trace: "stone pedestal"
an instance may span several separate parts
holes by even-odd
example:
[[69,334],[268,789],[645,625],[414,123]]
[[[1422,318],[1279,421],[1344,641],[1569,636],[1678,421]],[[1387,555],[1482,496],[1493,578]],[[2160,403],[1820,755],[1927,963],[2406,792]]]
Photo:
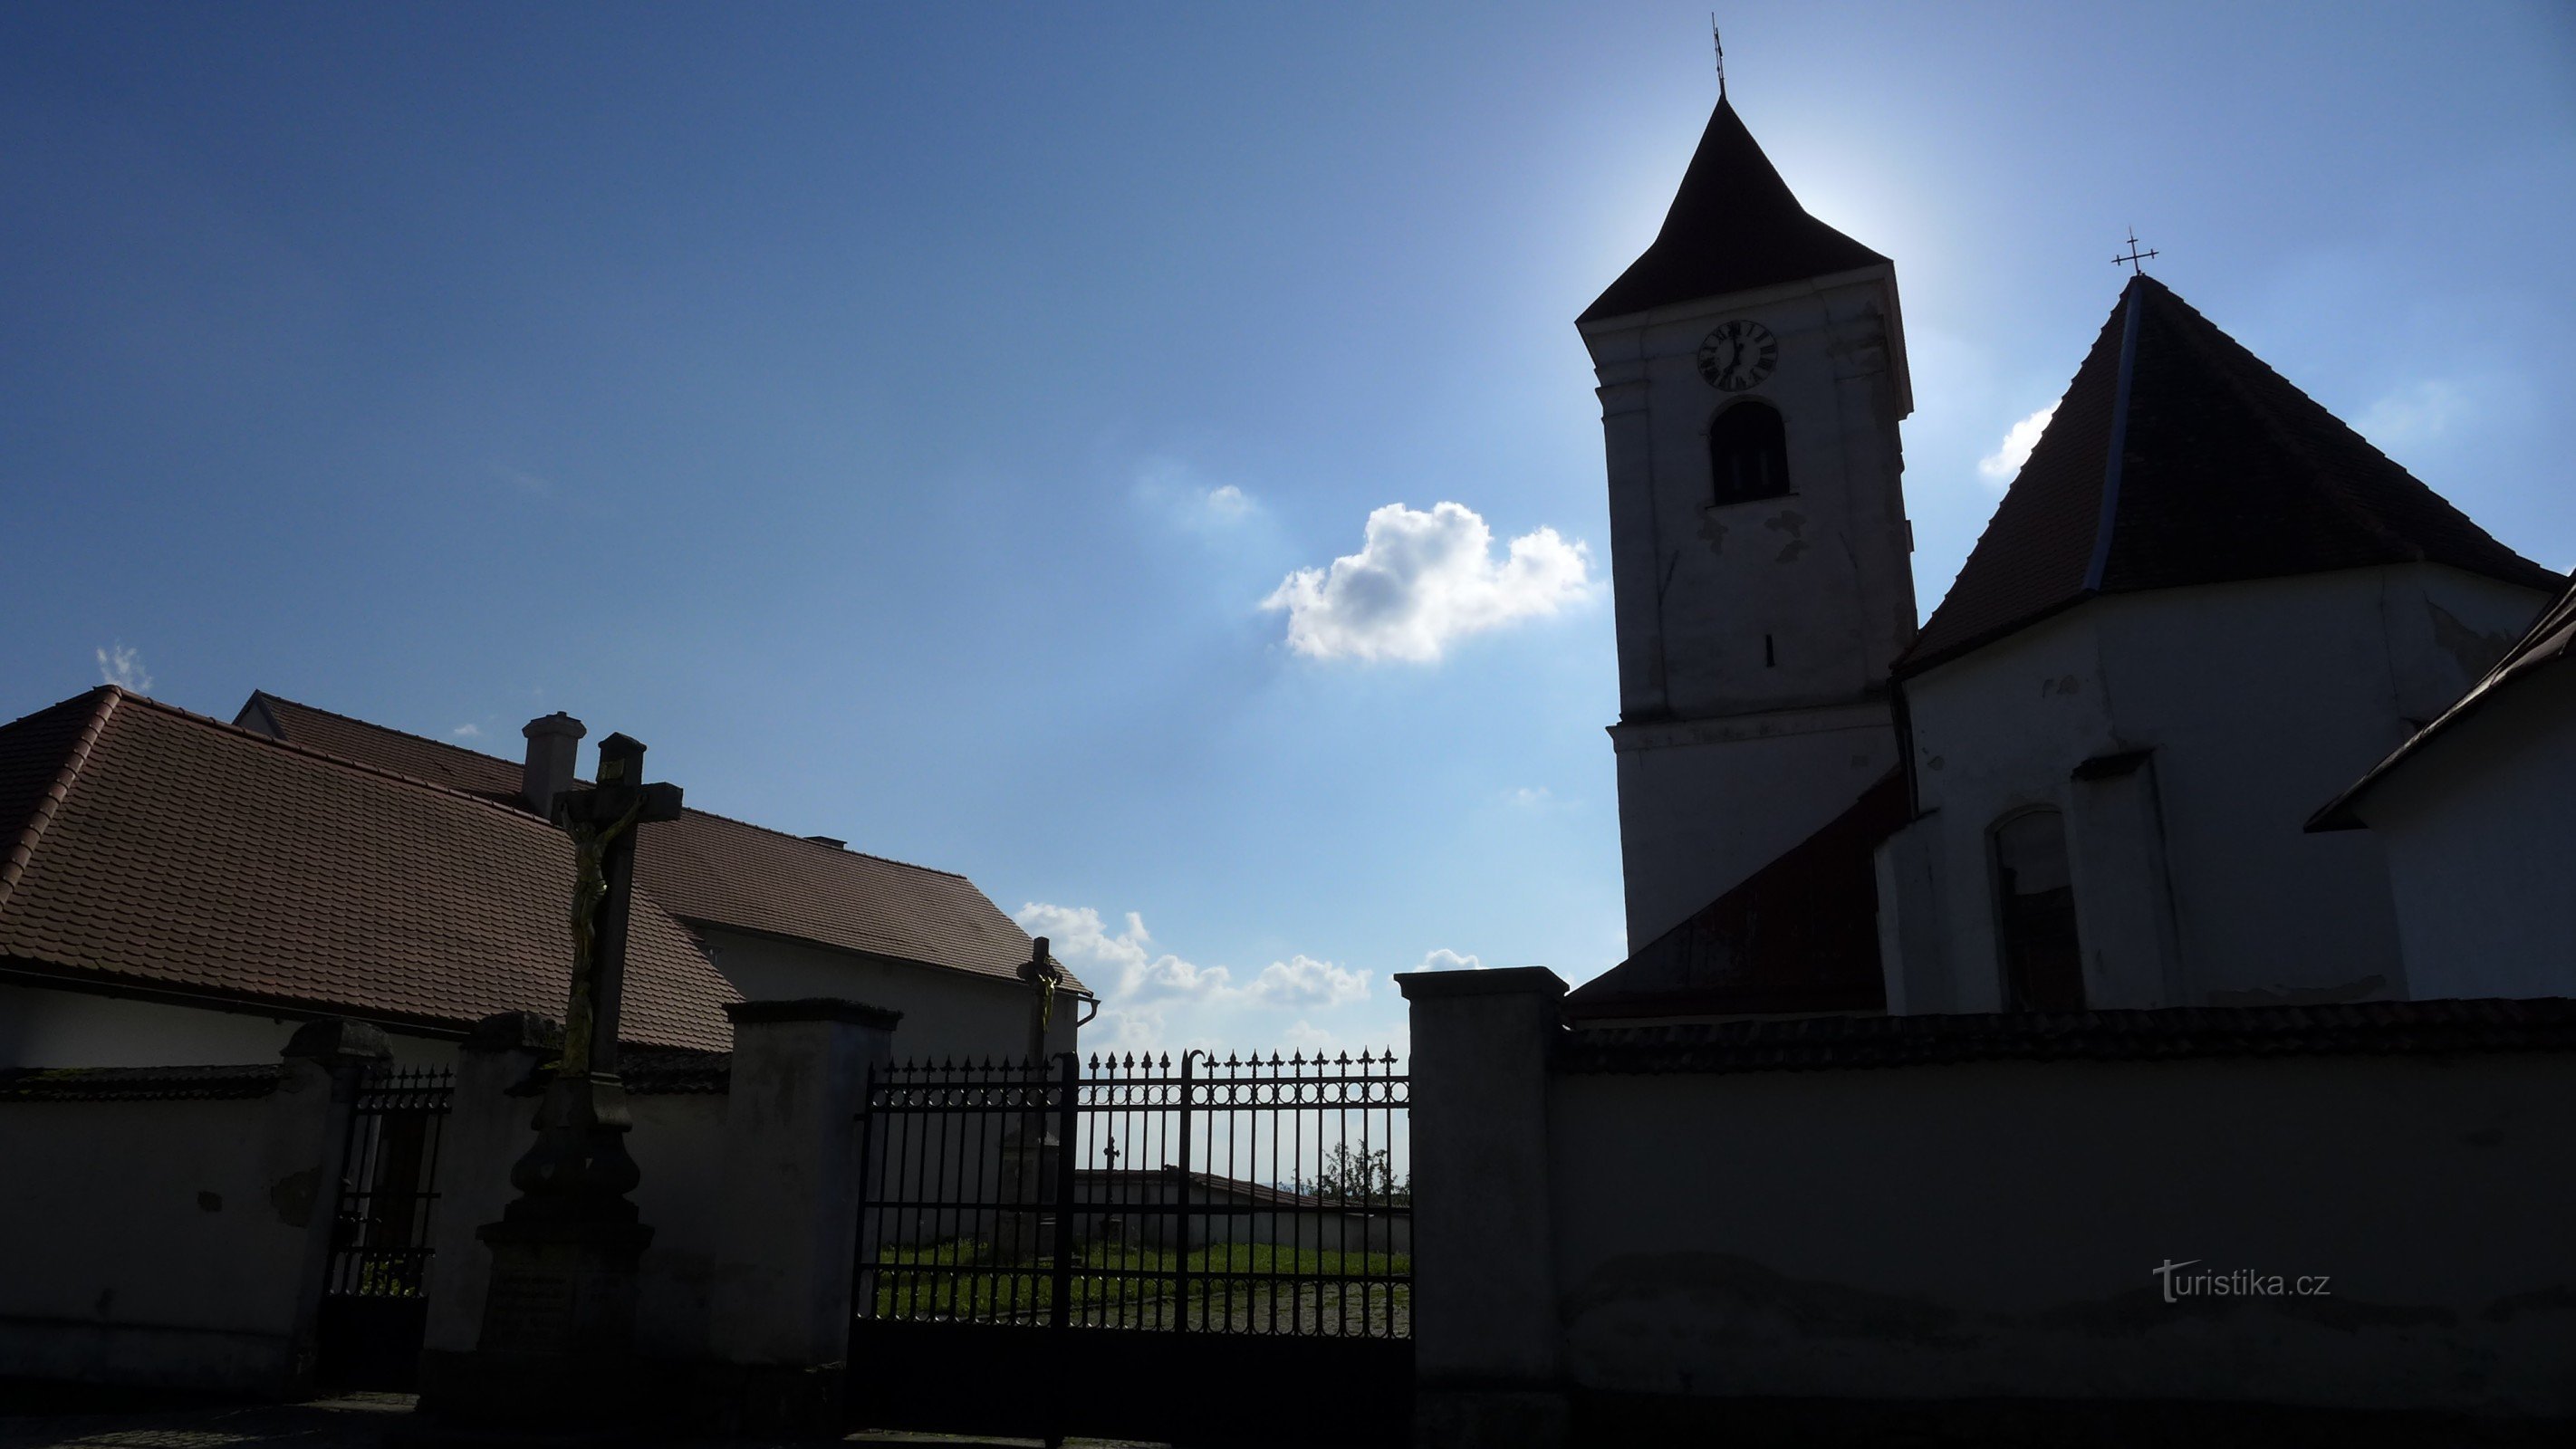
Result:
[[577,1444],[630,1442],[655,1415],[654,1398],[633,1354],[638,1266],[653,1234],[624,1195],[640,1176],[624,1147],[627,1120],[622,1089],[613,1077],[559,1079],[550,1085],[537,1119],[539,1142],[511,1171],[519,1193],[498,1221],[476,1229],[492,1260],[480,1330],[472,1352],[424,1351],[418,1414],[401,1439],[413,1444]]
[[1050,1122],[1031,1129],[1024,1124],[1013,1127],[1004,1144],[998,1201],[1006,1206],[996,1214],[991,1252],[995,1263],[1012,1264],[1051,1261],[1056,1250],[1055,1206],[1058,1190],[1056,1175],[1062,1152]]

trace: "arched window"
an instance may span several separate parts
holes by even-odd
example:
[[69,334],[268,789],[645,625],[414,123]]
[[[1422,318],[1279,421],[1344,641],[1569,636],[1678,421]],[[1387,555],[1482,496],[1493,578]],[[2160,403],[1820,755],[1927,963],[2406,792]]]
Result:
[[2081,957],[2062,815],[2054,809],[2036,809],[2013,815],[1997,825],[1992,833],[1998,892],[1998,921],[2007,1010],[2084,1010]]
[[1786,461],[1785,432],[1780,412],[1766,403],[1748,398],[1728,406],[1713,418],[1709,431],[1714,503],[1724,504],[1784,495],[1790,491]]

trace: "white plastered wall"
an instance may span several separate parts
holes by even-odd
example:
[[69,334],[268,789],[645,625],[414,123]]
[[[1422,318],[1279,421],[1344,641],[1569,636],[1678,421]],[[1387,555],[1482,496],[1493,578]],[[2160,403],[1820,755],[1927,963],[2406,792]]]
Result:
[[[2540,596],[2438,566],[2413,564],[2097,598],[1907,682],[1921,818],[1881,849],[1882,880],[1911,876],[1912,895],[1881,903],[1883,956],[1893,1011],[1985,1011],[2002,1004],[1987,832],[2011,811],[2039,804],[2065,810],[2089,1001],[2105,1007],[2392,999],[2424,994],[2407,984],[2381,844],[2366,833],[2307,834],[2305,820],[2406,736],[2416,710],[2437,710],[2467,685],[2541,605]],[[2136,774],[2080,783],[2071,774],[2088,758],[2149,750]],[[1925,932],[1938,936],[1938,966],[1925,966]],[[1934,912],[1937,928],[1905,915]]]
[[[843,999],[902,1013],[895,1049],[899,1061],[1018,1058],[1026,1053],[1032,993],[1026,984],[702,925],[697,933],[713,947],[717,968],[747,1000]],[[1049,1055],[1077,1050],[1077,1022],[1089,1003],[1060,992],[1050,1018],[1047,1041]]]
[[[162,1002],[53,987],[25,979],[0,983],[0,1066],[107,1067],[227,1064],[275,1060],[304,1019]],[[453,1066],[457,1046],[453,1038],[410,1035],[388,1028],[387,1039],[397,1066]]]
[[[1667,308],[1586,328],[1603,404],[1623,722],[1611,731],[1620,753],[1622,845],[1627,864],[1629,945],[1641,946],[1838,813],[1893,761],[1892,733],[1883,692],[1887,666],[1912,638],[1915,620],[1897,422],[1910,405],[1891,268],[1873,269]],[[1763,500],[1715,505],[1706,443],[1711,422],[1723,408],[1749,398],[1777,407],[1784,424],[1791,494]],[[1716,391],[1700,376],[1695,355],[1710,327],[1725,317],[1757,320],[1778,339],[1779,361],[1769,377],[1740,395]]]
[[2569,882],[2568,863],[2576,858],[2576,667],[2561,662],[2499,692],[2366,796],[2361,813],[2386,852],[2409,983],[2419,997],[2576,996],[2576,886]]

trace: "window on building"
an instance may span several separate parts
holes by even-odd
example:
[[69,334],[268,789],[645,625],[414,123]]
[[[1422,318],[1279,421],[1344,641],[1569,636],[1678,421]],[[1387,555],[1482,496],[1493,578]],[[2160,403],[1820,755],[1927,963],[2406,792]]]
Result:
[[1784,495],[1790,491],[1786,461],[1785,432],[1780,413],[1767,403],[1749,399],[1731,404],[1713,418],[1709,431],[1714,503],[1724,504]]
[[1999,928],[2007,1010],[2082,1010],[2085,1004],[2076,917],[2062,815],[2051,808],[2013,814],[1992,832],[1999,897]]

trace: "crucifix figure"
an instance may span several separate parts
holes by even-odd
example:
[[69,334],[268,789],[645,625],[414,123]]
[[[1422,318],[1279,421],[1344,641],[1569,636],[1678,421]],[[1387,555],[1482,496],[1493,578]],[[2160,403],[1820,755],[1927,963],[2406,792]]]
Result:
[[595,1212],[633,1187],[638,1176],[621,1140],[628,1124],[617,1066],[617,1030],[623,991],[638,826],[680,817],[682,793],[678,786],[641,781],[645,745],[621,733],[602,740],[596,788],[558,794],[551,816],[576,844],[576,875],[570,915],[573,957],[563,1050],[537,1121],[541,1138],[513,1169],[513,1183],[532,1197],[585,1199]]
[[644,745],[620,733],[601,742],[598,787],[588,792],[565,791],[553,802],[554,821],[571,836],[576,846],[577,872],[571,915],[574,959],[561,1075],[614,1074],[616,1066],[616,1026],[621,1005],[637,825],[679,818],[682,794],[678,786],[640,782]]
[[1063,969],[1052,960],[1049,939],[1043,936],[1034,938],[1031,958],[1017,969],[1019,978],[1034,988],[1027,1056],[1033,1070],[1042,1070],[1046,1055],[1046,1036],[1056,995],[1064,975]]

